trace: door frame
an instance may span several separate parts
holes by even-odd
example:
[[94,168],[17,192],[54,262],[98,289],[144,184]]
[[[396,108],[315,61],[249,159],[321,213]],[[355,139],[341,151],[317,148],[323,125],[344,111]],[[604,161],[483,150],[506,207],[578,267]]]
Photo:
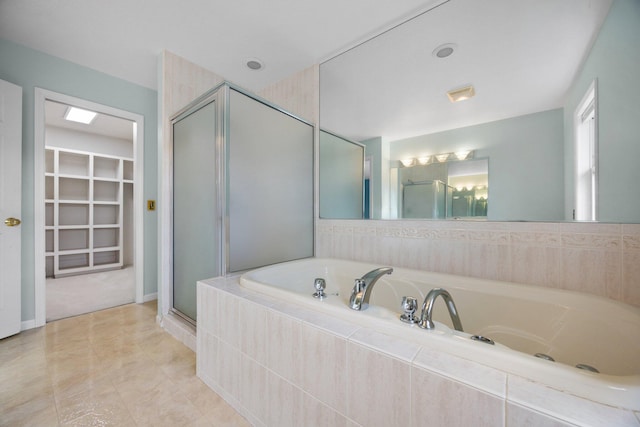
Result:
[[134,122],[133,150],[134,167],[133,208],[134,238],[134,246],[135,302],[140,303],[144,302],[144,225],[143,221],[144,193],[143,189],[144,165],[144,119],[142,115],[115,108],[67,95],[35,87],[34,120],[34,244],[35,258],[34,262],[35,274],[35,327],[46,325],[46,274],[45,251],[45,208],[44,204],[45,196],[45,101],[59,102],[126,119]]

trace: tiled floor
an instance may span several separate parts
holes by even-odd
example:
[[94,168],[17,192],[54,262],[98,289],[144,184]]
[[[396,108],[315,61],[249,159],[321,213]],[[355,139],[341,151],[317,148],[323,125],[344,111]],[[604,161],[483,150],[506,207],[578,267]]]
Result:
[[247,421],[195,376],[195,354],[166,333],[155,323],[156,305],[154,301],[141,305],[132,304],[48,323],[45,327],[27,331],[0,341],[0,426],[184,426],[248,426]]
[[131,266],[120,269],[86,274],[53,279],[55,278],[46,278],[46,314],[47,322],[126,304],[131,303],[135,300],[136,287],[135,282],[135,269]]

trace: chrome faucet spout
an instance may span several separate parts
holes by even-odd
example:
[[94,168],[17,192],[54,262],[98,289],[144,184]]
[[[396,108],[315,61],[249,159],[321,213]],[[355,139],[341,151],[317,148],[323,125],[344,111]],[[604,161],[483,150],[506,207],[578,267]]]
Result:
[[449,292],[441,288],[434,288],[427,294],[423,303],[421,317],[418,326],[424,329],[434,329],[435,325],[432,319],[432,313],[435,301],[439,295],[441,296],[445,302],[454,327],[457,330],[462,332],[463,328],[454,302]]
[[373,287],[380,277],[386,274],[390,274],[393,272],[393,268],[389,267],[382,267],[373,270],[367,273],[360,278],[355,280],[355,282],[350,299],[350,308],[354,310],[362,310],[367,308]]

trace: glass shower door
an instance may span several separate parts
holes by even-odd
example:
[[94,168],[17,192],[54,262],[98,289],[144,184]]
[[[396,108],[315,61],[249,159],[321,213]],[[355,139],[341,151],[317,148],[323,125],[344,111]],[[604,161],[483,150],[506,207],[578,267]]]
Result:
[[196,281],[220,275],[220,237],[218,192],[217,179],[218,167],[216,161],[216,101],[213,101],[173,123],[173,310],[195,322],[196,318]]

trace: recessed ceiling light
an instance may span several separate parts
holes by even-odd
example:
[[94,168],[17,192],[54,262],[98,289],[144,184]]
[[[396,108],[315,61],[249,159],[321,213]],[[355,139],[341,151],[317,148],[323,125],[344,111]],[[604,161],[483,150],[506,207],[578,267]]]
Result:
[[445,58],[453,54],[457,47],[457,45],[453,43],[446,43],[435,48],[432,53],[435,56],[439,58]]
[[69,107],[66,112],[64,118],[69,121],[72,121],[85,124],[90,124],[94,120],[98,113],[91,111],[82,109],[75,107]]
[[469,99],[475,96],[475,91],[473,85],[468,86],[452,90],[446,93],[448,97],[451,102],[457,102]]
[[264,69],[264,65],[262,61],[256,58],[248,58],[246,62],[246,66],[251,70],[256,71]]

